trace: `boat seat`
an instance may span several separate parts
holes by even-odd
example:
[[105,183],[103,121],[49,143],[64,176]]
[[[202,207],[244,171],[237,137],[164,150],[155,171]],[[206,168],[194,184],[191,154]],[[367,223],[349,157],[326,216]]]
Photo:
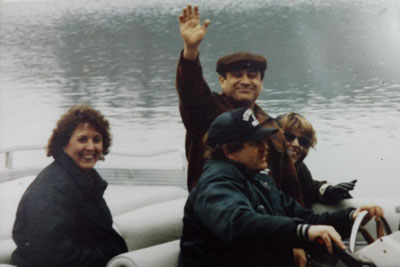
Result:
[[178,267],[179,251],[180,251],[179,240],[176,240],[169,242],[146,248],[138,250],[133,251],[119,255],[113,258],[107,265],[107,267],[167,267]]
[[183,227],[182,217],[183,219],[183,211],[186,200],[186,197],[175,200],[168,201],[147,206],[113,217],[114,223],[114,227],[126,241],[129,251],[140,249],[174,240],[180,238]]
[[7,238],[9,239],[0,240],[0,267],[7,266],[14,266],[12,265],[4,264],[10,262],[12,252],[15,250],[16,246],[12,239],[11,238]]
[[15,250],[16,246],[11,237],[12,233],[12,229],[15,218],[16,210],[18,206],[19,201],[26,189],[36,176],[28,176],[20,179],[8,181],[4,182],[0,184],[0,213],[2,218],[0,221],[0,264],[9,263],[11,257],[11,253]]
[[180,187],[172,186],[163,186],[141,185],[133,185],[109,184],[105,192],[104,197],[111,212],[113,217],[147,206],[168,201],[188,197],[188,191]]
[[[171,186],[154,186],[118,184],[119,185],[109,184],[104,196],[112,214],[115,228],[121,235],[126,240],[129,250],[135,250],[180,238],[182,227],[183,208],[188,194],[187,190],[181,187]],[[12,228],[14,223],[17,206],[22,195],[33,180],[35,176],[22,177],[24,178],[4,182],[0,184],[0,213],[3,219],[0,222],[0,264],[9,264],[11,253],[15,250],[16,246],[11,237]]]

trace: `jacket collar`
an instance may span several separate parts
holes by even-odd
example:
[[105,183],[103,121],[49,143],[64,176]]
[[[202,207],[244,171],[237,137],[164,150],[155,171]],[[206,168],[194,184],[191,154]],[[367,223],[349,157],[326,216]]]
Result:
[[259,173],[259,171],[250,170],[244,163],[239,162],[227,159],[226,161],[231,164],[235,166],[247,179],[252,179],[255,175]]
[[80,191],[85,198],[87,197],[96,200],[100,200],[102,197],[107,186],[107,182],[101,178],[97,171],[93,169],[86,171],[77,166],[70,156],[64,152],[62,152],[55,156],[55,161],[62,166],[67,173],[70,178],[76,183]]
[[[254,106],[253,111],[257,118],[260,116],[264,119],[268,119],[270,118],[267,113],[264,112],[257,104],[258,103],[254,103]],[[221,95],[227,98],[231,104],[233,108],[234,109],[244,107],[248,107],[247,105],[243,105],[243,103],[239,102],[232,98],[233,97],[228,96],[223,92]]]

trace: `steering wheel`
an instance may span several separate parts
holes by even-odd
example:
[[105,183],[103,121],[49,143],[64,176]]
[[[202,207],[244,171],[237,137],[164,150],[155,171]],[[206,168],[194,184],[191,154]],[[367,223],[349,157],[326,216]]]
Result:
[[368,213],[367,211],[362,211],[357,217],[353,224],[351,232],[350,241],[350,248],[351,253],[355,253],[355,248],[357,233],[360,231],[364,238],[367,242],[369,244],[373,243],[375,240],[380,238],[384,236],[385,234],[388,235],[392,233],[391,229],[385,218],[383,216],[380,220],[376,221],[377,237],[378,238],[374,239],[367,229],[363,226],[362,225],[363,221],[365,217]]

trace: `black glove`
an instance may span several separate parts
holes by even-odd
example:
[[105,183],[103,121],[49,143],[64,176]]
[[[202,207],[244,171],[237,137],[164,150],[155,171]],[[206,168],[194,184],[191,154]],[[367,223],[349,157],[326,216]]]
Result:
[[350,182],[340,183],[336,185],[328,186],[322,196],[322,199],[324,203],[329,204],[334,204],[340,201],[340,200],[352,198],[352,197],[349,192],[349,191],[353,190],[357,181],[358,180],[354,180]]

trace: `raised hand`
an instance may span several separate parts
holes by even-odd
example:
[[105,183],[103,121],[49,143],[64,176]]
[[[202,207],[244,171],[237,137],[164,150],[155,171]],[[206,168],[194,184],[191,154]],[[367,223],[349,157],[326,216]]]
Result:
[[210,23],[209,19],[204,21],[203,25],[200,24],[198,8],[197,6],[191,7],[193,6],[189,5],[185,8],[183,8],[182,13],[179,17],[179,23],[181,36],[184,41],[184,51],[183,55],[186,59],[193,60],[197,57],[198,53],[198,47],[200,43],[203,39],[207,31],[207,28]]

